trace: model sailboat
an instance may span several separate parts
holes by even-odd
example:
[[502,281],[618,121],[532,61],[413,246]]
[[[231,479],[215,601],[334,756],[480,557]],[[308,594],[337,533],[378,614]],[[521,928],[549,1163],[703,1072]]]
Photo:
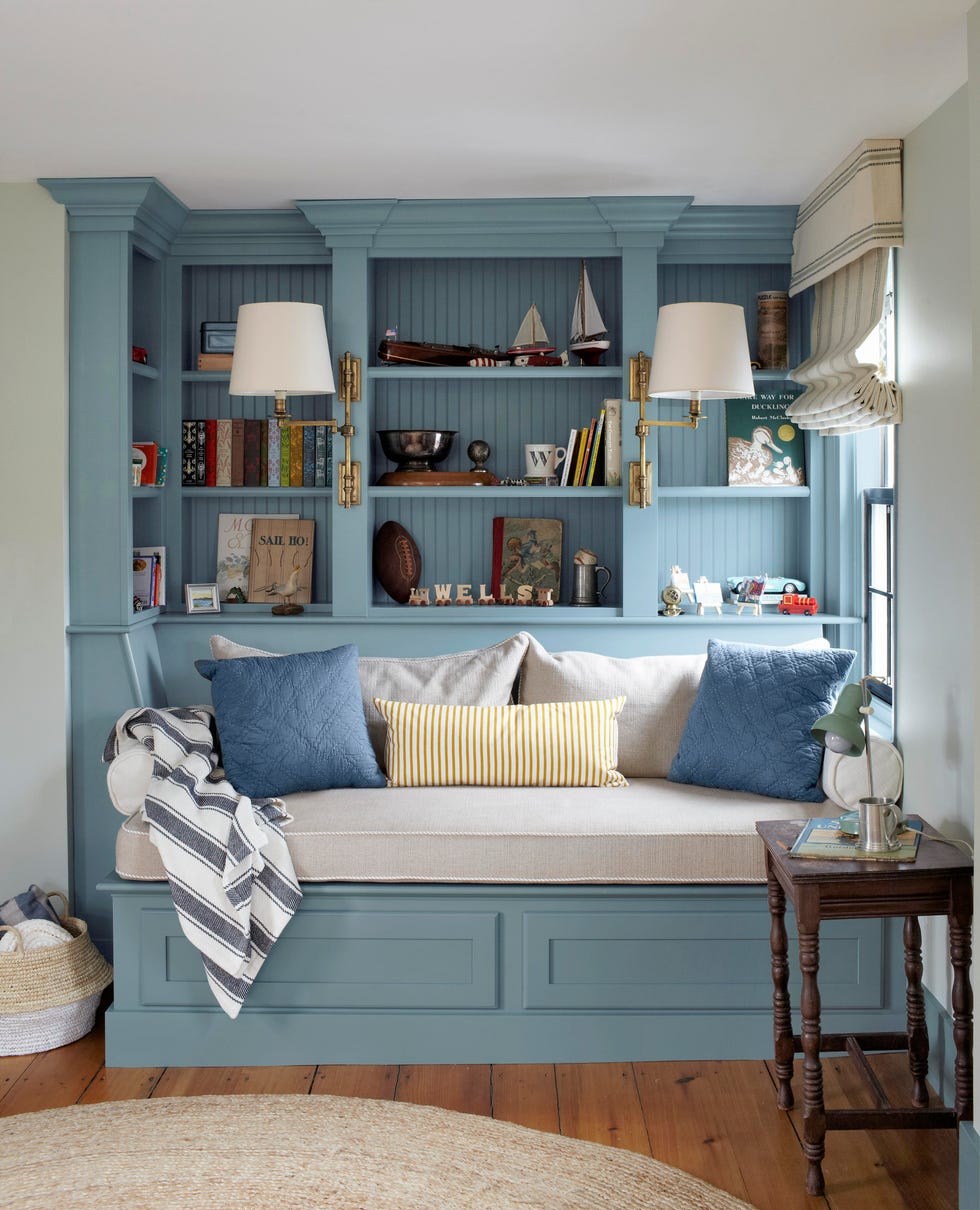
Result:
[[576,354],[583,365],[598,365],[601,357],[610,347],[611,341],[605,338],[607,330],[594,297],[583,259],[581,263],[579,287],[572,314],[569,352]]
[[509,357],[549,354],[554,352],[555,346],[551,343],[536,305],[532,304],[525,316],[511,346],[506,352]]

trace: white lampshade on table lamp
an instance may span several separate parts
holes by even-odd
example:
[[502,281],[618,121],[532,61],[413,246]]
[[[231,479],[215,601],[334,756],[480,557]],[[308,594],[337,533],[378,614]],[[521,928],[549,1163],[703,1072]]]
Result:
[[342,426],[333,418],[309,421],[292,419],[285,401],[292,396],[334,394],[337,389],[332,369],[323,308],[320,304],[286,301],[242,304],[238,311],[229,393],[233,395],[272,396],[276,399],[273,417],[281,427],[324,426],[345,439],[345,458],[338,479],[338,501],[347,508],[360,502],[359,464],[350,462],[350,442],[355,433],[350,421],[350,403],[360,399],[360,360],[347,352],[340,363],[341,397],[345,407],[345,420]]
[[[659,309],[654,352],[648,361],[642,353],[630,360],[630,398],[641,405],[636,432],[641,441],[640,462],[631,464],[630,503],[645,507],[649,502],[648,471],[645,440],[650,428],[668,426],[697,428],[702,417],[701,399],[751,397],[755,394],[743,307],[734,304],[707,302],[688,302],[665,305]],[[688,418],[676,421],[652,421],[645,418],[645,400],[660,397],[689,399]]]

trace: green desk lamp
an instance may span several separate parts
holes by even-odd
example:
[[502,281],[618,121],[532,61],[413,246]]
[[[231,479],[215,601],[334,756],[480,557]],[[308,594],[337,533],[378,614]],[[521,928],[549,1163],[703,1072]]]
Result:
[[[892,800],[877,799],[875,794],[871,748],[870,717],[874,712],[869,700],[868,683],[874,681],[881,683],[883,678],[869,675],[861,678],[859,682],[845,685],[832,712],[819,718],[810,729],[812,737],[832,752],[850,756],[865,755],[869,790],[869,799],[862,799],[861,803],[890,803],[896,819],[902,819]],[[857,826],[861,811],[845,812],[841,817],[842,826]],[[897,842],[887,842],[880,847],[888,849],[898,848]]]

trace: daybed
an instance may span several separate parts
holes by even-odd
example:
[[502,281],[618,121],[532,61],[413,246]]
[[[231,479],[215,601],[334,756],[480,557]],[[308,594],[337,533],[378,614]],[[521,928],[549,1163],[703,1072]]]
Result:
[[[584,653],[550,653],[525,633],[483,651],[417,660],[361,659],[357,667],[371,744],[383,761],[385,732],[373,699],[506,705],[516,684],[518,703],[589,700],[626,695],[619,725],[619,763],[629,786],[489,786],[338,788],[283,796],[292,819],[284,829],[304,898],[233,1022],[218,1009],[203,977],[200,957],[181,933],[157,850],[140,815],[151,759],[136,743],[125,744],[108,769],[109,796],[126,817],[117,836],[116,874],[102,885],[114,896],[115,1000],[106,1020],[109,1065],[562,1061],[764,1056],[770,1050],[769,918],[757,821],[838,813],[856,763],[830,758],[809,802],[729,789],[693,784],[667,779],[680,754],[713,747],[692,726],[704,713],[706,656],[652,656],[623,661]],[[825,1023],[845,1011],[849,1029],[901,1028],[901,942],[886,921],[859,921],[826,928],[821,955]],[[245,661],[264,654],[213,637],[212,655]],[[775,707],[748,684],[755,712]],[[750,727],[743,736],[746,754],[756,741]]]

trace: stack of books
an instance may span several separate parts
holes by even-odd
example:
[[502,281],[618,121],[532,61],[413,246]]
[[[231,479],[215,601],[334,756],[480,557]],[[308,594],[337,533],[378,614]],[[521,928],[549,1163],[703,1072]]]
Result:
[[562,465],[560,486],[618,486],[621,482],[621,400],[605,400],[597,416],[593,417],[589,424],[579,429],[572,429],[568,437],[566,457]]
[[182,485],[186,487],[330,487],[332,479],[332,467],[328,446],[329,435],[325,426],[279,427],[275,421],[237,418],[183,420],[182,439]]
[[165,573],[166,547],[133,547],[133,593],[134,601],[139,600],[141,609],[165,605]]

